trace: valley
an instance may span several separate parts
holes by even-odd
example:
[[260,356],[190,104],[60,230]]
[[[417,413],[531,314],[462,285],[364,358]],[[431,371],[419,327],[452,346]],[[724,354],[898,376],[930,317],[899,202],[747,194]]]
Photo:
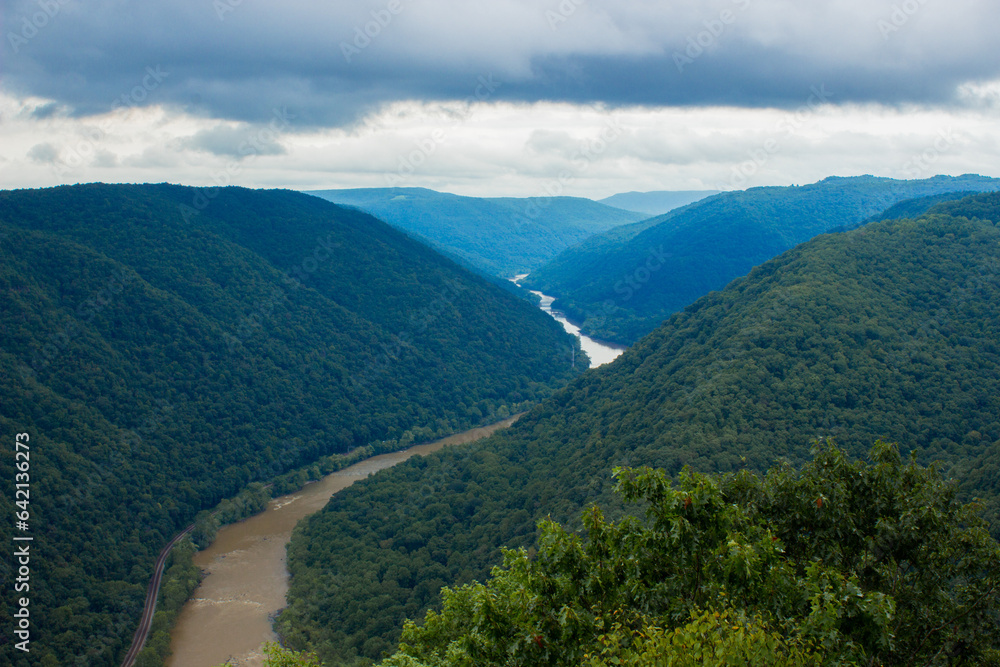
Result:
[[[580,327],[566,319],[565,315],[559,311],[551,309],[554,298],[536,291],[530,292],[539,298],[539,308],[548,314],[561,324],[567,332],[579,338],[581,348],[587,355],[590,361],[590,367],[594,368],[609,363],[618,357],[627,348],[623,346],[596,340],[581,333]],[[521,274],[511,279],[516,285],[529,274]]]
[[[589,338],[551,295],[519,288],[546,280],[546,268],[505,281],[462,266],[371,216],[292,191],[221,190],[197,216],[184,209],[199,191],[175,186],[92,186],[0,194],[5,324],[1,374],[29,390],[5,394],[1,420],[38,440],[39,510],[52,517],[38,576],[49,583],[38,611],[48,663],[80,654],[84,630],[96,640],[85,663],[113,666],[131,639],[154,558],[169,537],[194,520],[192,540],[182,540],[166,573],[149,639],[136,664],[213,667],[229,659],[262,666],[261,641],[276,638],[292,649],[315,651],[327,665],[369,666],[395,653],[405,622],[439,608],[444,588],[475,591],[512,548],[533,555],[556,521],[572,533],[585,527],[586,508],[598,503],[611,518],[629,520],[630,510],[614,493],[613,469],[652,465],[673,480],[695,472],[715,473],[724,488],[741,471],[806,469],[822,442],[857,458],[883,438],[948,477],[956,503],[975,497],[983,557],[989,561],[1000,510],[998,303],[996,248],[1000,194],[939,193],[907,200],[794,246],[670,316],[628,348]],[[649,233],[660,223],[640,220],[592,236],[566,251],[561,267]],[[664,293],[650,271],[631,301]],[[688,206],[709,207],[719,194]],[[115,548],[95,548],[98,536]],[[690,219],[676,229],[699,229]],[[196,590],[198,568],[207,575]]]
[[627,350],[615,362],[583,374],[508,429],[484,441],[392,468],[378,483],[354,485],[305,522],[289,546],[289,606],[278,619],[279,632],[293,648],[316,650],[328,664],[374,663],[397,643],[404,619],[419,617],[436,602],[435,589],[483,581],[501,560],[501,548],[532,550],[539,539],[537,523],[547,517],[581,530],[581,511],[596,502],[617,518],[626,510],[613,496],[613,467],[653,465],[673,477],[687,469],[725,474],[806,465],[818,439],[832,438],[853,457],[860,457],[882,438],[954,479],[964,498],[981,497],[980,510],[996,531],[998,512],[997,459],[1000,365],[1000,292],[995,257],[999,196],[981,195],[936,205],[920,219],[875,222],[850,232],[823,235],[759,266],[723,290],[703,297]]
[[172,635],[170,656],[166,662],[167,667],[210,667],[226,662],[247,667],[258,667],[263,664],[262,642],[278,640],[271,628],[272,619],[284,605],[288,586],[285,551],[295,526],[304,518],[321,509],[333,495],[357,481],[415,456],[422,456],[448,446],[474,442],[514,423],[516,416],[486,427],[472,429],[429,443],[417,445],[401,451],[374,456],[329,475],[291,494],[272,499],[264,512],[219,530],[211,546],[197,553],[193,563],[208,573],[180,613]]
[[297,2],[4,0],[0,15],[0,438],[1,524],[0,667],[1000,667],[1000,46],[996,1],[556,0]]

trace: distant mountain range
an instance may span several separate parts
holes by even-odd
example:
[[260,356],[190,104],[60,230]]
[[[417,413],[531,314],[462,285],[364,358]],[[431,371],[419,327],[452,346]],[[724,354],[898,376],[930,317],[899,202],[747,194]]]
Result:
[[[595,501],[617,515],[623,511],[611,493],[613,466],[657,465],[673,476],[686,465],[700,471],[761,470],[783,461],[795,466],[807,461],[814,438],[833,437],[854,456],[863,455],[877,438],[894,441],[924,464],[935,460],[947,476],[960,481],[966,498],[977,495],[996,532],[1000,517],[1000,194],[988,194],[936,205],[921,219],[880,221],[852,231],[821,236],[784,253],[674,315],[612,363],[585,373],[508,429],[484,441],[408,462],[352,486],[299,528],[288,550],[292,578],[289,605],[278,626],[297,648],[313,648],[331,664],[351,664],[359,656],[375,660],[395,645],[404,619],[418,618],[427,607],[440,608],[439,587],[484,578],[500,560],[499,546],[522,547],[534,553],[537,521],[550,517],[578,528],[581,510]],[[800,193],[796,222],[807,216],[806,201],[824,205],[810,213],[821,225],[885,199],[935,186],[861,179],[853,184],[825,181]],[[789,193],[788,189],[767,189],[752,198],[720,197],[724,210],[749,216],[752,202]],[[564,563],[569,568],[579,563],[567,548]],[[560,596],[562,583],[553,580],[549,590]],[[836,197],[852,200],[844,207],[835,206]],[[774,235],[794,224],[772,226]],[[825,499],[835,509],[840,497]]]
[[[0,193],[0,428],[12,449],[16,432],[30,435],[31,578],[32,663],[118,667],[137,626],[157,552],[199,513],[256,481],[265,483],[288,471],[371,443],[396,448],[504,417],[544,397],[579,372],[570,367],[577,341],[550,317],[372,216],[296,192],[171,186],[98,184]],[[12,640],[0,645],[0,665],[22,664]],[[0,606],[0,636],[10,640],[13,607]],[[14,454],[0,459],[3,480],[15,483]],[[0,511],[14,517],[14,492],[0,494]],[[13,518],[0,526],[0,539],[11,545]]]
[[600,203],[622,209],[646,214],[650,217],[665,214],[675,209],[719,193],[719,190],[703,190],[701,191],[661,191],[620,193],[604,199],[598,200]]
[[[958,177],[937,176],[929,179],[904,181],[868,176],[845,178],[832,177],[807,186],[763,187],[715,195],[660,216],[599,234],[569,249],[527,277],[522,285],[558,297],[552,307],[563,310],[572,319],[581,323],[585,334],[629,345],[657,327],[667,316],[684,308],[709,291],[721,289],[732,280],[748,273],[753,267],[817,235],[835,229],[850,228],[904,200],[960,191],[986,192],[1000,189],[1000,179],[966,175]],[[924,210],[937,200],[929,200],[911,209],[909,214]]]
[[644,213],[615,208],[583,198],[568,197],[516,198],[481,198],[460,196],[421,188],[374,188],[370,189],[322,190],[307,192],[341,205],[358,208],[404,231],[468,266],[486,274],[508,278],[535,270],[567,248],[593,235],[647,217]]

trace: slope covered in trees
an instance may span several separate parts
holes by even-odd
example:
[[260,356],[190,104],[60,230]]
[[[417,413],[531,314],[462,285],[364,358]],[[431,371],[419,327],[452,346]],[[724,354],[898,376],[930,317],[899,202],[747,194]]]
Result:
[[588,199],[571,197],[485,198],[466,197],[419,188],[365,189],[313,191],[309,193],[343,205],[357,207],[409,233],[425,240],[432,246],[477,270],[506,279],[536,269],[565,249],[594,234],[648,217],[644,214],[607,206]]
[[382,667],[447,667],[519,665],[745,666],[995,664],[1000,658],[1000,545],[991,538],[974,506],[958,502],[954,486],[912,461],[905,463],[896,447],[878,442],[868,462],[852,462],[837,448],[817,442],[814,459],[800,471],[776,466],[763,478],[745,472],[723,477],[683,472],[676,487],[660,470],[617,468],[617,492],[645,510],[645,520],[607,521],[596,506],[584,512],[584,539],[550,521],[541,522],[538,555],[507,550],[503,569],[494,569],[490,582],[443,590],[444,610],[439,614],[429,610],[422,625],[407,624],[398,653]]
[[587,372],[506,431],[474,445],[450,449],[382,473],[352,487],[301,526],[290,547],[291,595],[279,627],[296,648],[313,647],[328,661],[376,660],[395,645],[404,618],[418,618],[435,600],[438,587],[483,579],[500,560],[499,547],[533,546],[537,520],[547,516],[578,528],[581,508],[592,502],[605,503],[612,515],[622,510],[610,493],[613,466],[656,466],[675,476],[686,464],[699,471],[764,470],[782,460],[798,467],[809,460],[809,444],[817,437],[832,437],[853,456],[861,456],[879,437],[898,442],[904,453],[914,449],[921,464],[935,460],[943,473],[960,480],[965,496],[979,495],[993,527],[999,525],[1000,389],[1000,195],[991,194],[940,205],[922,219],[879,222],[847,233],[821,236],[777,257],[677,314],[610,364]]
[[938,176],[927,180],[903,181],[875,177],[829,178],[809,186],[765,187],[717,195],[632,227],[624,234],[614,231],[604,238],[596,238],[568,250],[532,274],[522,284],[558,298],[553,307],[565,311],[570,318],[581,323],[584,333],[628,345],[655,328],[667,317],[712,290],[721,289],[733,279],[747,274],[751,268],[821,233],[840,227],[852,227],[900,201],[930,195],[960,191],[984,192],[1000,189],[1000,180],[972,175],[957,177]]
[[[265,481],[321,457],[374,443],[377,448],[399,447],[504,416],[547,395],[573,375],[570,347],[577,344],[553,319],[378,220],[301,193],[233,188],[204,190],[165,185],[115,186],[98,184],[0,193],[0,430],[12,449],[16,432],[30,435],[33,651],[29,657],[13,651],[11,608],[0,609],[0,664],[22,665],[48,656],[63,665],[117,665],[135,630],[156,552],[198,513],[254,481]],[[3,457],[3,479],[14,481],[14,456]],[[13,517],[13,494],[3,495],[2,511]],[[0,535],[10,545],[12,522],[7,521]]]

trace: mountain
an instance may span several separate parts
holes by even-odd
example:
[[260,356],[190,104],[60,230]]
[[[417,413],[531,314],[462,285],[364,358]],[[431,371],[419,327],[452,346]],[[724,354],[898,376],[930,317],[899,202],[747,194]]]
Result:
[[1000,376],[1000,194],[988,194],[938,205],[921,219],[877,222],[853,231],[820,236],[769,261],[676,314],[610,364],[586,372],[505,431],[470,446],[451,448],[380,473],[351,487],[300,526],[288,550],[292,578],[288,608],[279,619],[279,629],[294,648],[313,647],[329,662],[375,659],[395,646],[404,618],[418,618],[428,606],[438,605],[438,588],[484,578],[499,561],[499,546],[535,548],[536,522],[547,517],[579,528],[581,508],[595,502],[621,513],[611,492],[613,467],[651,465],[675,475],[685,466],[704,472],[761,471],[777,463],[805,464],[815,438],[832,437],[853,456],[861,456],[881,437],[961,482],[965,496],[977,495],[995,530],[1000,524]]
[[973,191],[961,191],[959,192],[949,192],[904,200],[875,215],[870,217],[861,223],[861,225],[883,220],[907,218],[917,218],[925,214],[928,210],[936,205],[944,202],[961,200],[977,193]]
[[309,193],[337,203],[361,209],[425,241],[442,252],[473,268],[491,275],[508,278],[537,269],[565,249],[594,234],[644,218],[644,214],[614,208],[583,198],[563,197],[509,198],[482,198],[466,197],[419,188],[366,189],[313,191]]
[[598,200],[599,203],[626,210],[642,213],[648,216],[658,216],[708,197],[719,193],[719,190],[701,190],[699,191],[661,191],[620,193],[604,199]]
[[981,192],[1000,189],[1000,179],[968,175],[959,177],[938,176],[927,180],[903,181],[875,177],[829,178],[809,186],[765,187],[716,195],[656,218],[626,228],[625,233],[615,231],[568,250],[521,282],[524,286],[557,297],[554,306],[582,325],[585,334],[629,345],[658,326],[667,316],[684,308],[709,291],[721,289],[734,279],[747,274],[751,268],[821,233],[840,227],[851,227],[903,200],[963,190]]
[[[29,437],[32,664],[118,665],[135,631],[157,552],[198,513],[256,481],[264,482],[324,457],[375,443],[379,449],[398,447],[506,416],[548,395],[572,376],[570,347],[578,344],[550,317],[371,216],[296,192],[190,188],[167,185],[92,185],[0,192],[0,425],[12,449],[16,433]],[[0,664],[29,664],[11,644],[12,609],[3,606]],[[15,483],[15,457],[4,456],[2,478]],[[2,511],[14,517],[14,492],[3,495]],[[0,529],[0,539],[12,545],[13,518]]]

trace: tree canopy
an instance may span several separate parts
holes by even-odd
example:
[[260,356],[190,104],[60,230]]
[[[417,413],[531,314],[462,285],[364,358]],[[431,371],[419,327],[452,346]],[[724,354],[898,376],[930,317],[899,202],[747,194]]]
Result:
[[[32,612],[38,648],[64,665],[117,665],[134,633],[157,552],[199,513],[254,482],[266,483],[285,473],[366,446],[382,452],[500,419],[543,398],[580,371],[569,363],[575,340],[544,313],[374,218],[304,194],[236,188],[200,189],[174,185],[92,185],[0,192],[0,429],[4,434],[29,433],[31,444],[31,502],[37,559],[32,559]],[[0,645],[0,664],[28,664],[7,640]],[[9,638],[12,609],[0,609],[0,637]],[[0,461],[3,479],[14,480],[13,456]],[[13,512],[13,493],[0,499],[2,511]],[[0,532],[9,544],[11,521]]]
[[541,665],[865,665],[999,664],[1000,658],[1000,549],[973,505],[958,502],[955,484],[899,454],[897,446],[876,442],[867,461],[851,461],[846,452],[827,442],[814,446],[814,459],[799,470],[779,465],[761,478],[747,471],[723,476],[701,474],[685,469],[674,484],[664,470],[616,468],[616,491],[645,515],[609,522],[595,505],[585,512],[581,536],[549,520],[541,522],[537,553],[508,550],[488,582],[444,589],[442,611],[429,611],[421,624],[407,623],[397,654],[381,663],[382,667],[429,667]]

